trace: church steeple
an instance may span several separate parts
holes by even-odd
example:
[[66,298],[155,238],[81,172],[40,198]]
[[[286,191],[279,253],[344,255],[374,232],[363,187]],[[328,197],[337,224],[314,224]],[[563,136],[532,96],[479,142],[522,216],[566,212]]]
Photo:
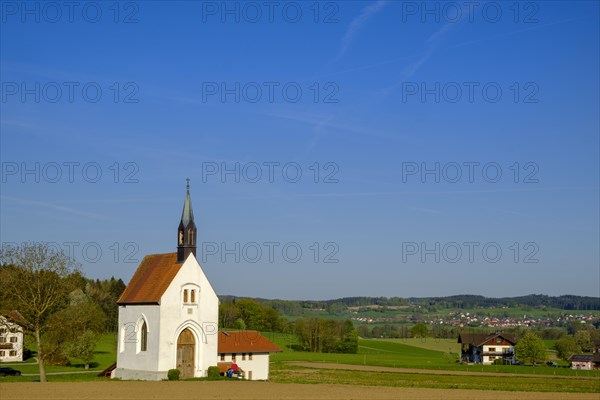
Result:
[[177,262],[179,263],[184,262],[191,252],[196,257],[196,236],[197,230],[195,225],[189,189],[190,187],[189,183],[190,179],[187,177],[187,190],[183,208],[181,220],[178,229],[178,233]]

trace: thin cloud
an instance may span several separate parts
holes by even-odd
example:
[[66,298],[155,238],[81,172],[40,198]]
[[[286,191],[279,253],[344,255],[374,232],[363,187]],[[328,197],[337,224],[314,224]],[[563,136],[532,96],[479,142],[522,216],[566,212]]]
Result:
[[415,61],[406,66],[402,71],[405,79],[410,77],[416,73],[420,68],[434,53],[436,51],[439,44],[450,31],[453,26],[457,25],[457,23],[446,23],[439,29],[431,34],[425,42],[428,48],[426,52],[420,57]]
[[378,1],[362,9],[361,14],[351,22],[344,36],[341,41],[341,45],[338,51],[337,55],[333,61],[337,61],[343,57],[354,40],[357,34],[372,17],[383,9],[389,1],[386,0],[378,0]]
[[398,135],[394,135],[376,132],[371,129],[364,129],[355,125],[349,124],[345,124],[334,122],[332,117],[322,117],[306,115],[305,114],[301,115],[277,113],[262,113],[267,116],[284,119],[306,124],[312,125],[314,130],[321,134],[325,133],[326,129],[330,129],[375,137],[382,139],[397,141],[400,137]]
[[8,196],[0,196],[3,200],[7,200],[14,201],[20,204],[25,205],[25,204],[30,205],[38,206],[50,209],[56,211],[60,211],[68,214],[102,220],[107,218],[103,215],[79,210],[74,208],[62,206],[57,205],[49,202],[24,199],[17,198]]
[[427,48],[423,53],[417,56],[417,59],[407,65],[401,70],[402,80],[390,86],[377,90],[381,96],[386,96],[400,87],[405,80],[413,76],[433,55],[437,50],[440,43],[456,24],[457,25],[460,21],[456,23],[446,23],[441,28],[434,32],[424,41]]

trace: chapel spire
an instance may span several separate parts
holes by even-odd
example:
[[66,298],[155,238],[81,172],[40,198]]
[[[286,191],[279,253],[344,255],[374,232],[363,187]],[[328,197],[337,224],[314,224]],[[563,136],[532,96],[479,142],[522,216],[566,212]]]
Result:
[[185,261],[191,252],[196,257],[196,236],[197,230],[195,225],[191,200],[190,195],[190,184],[189,186],[190,179],[187,177],[186,194],[181,219],[178,229],[178,233],[177,262],[181,263]]

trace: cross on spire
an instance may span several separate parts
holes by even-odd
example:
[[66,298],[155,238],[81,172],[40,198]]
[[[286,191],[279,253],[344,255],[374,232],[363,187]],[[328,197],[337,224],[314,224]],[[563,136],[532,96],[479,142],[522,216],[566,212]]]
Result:
[[186,179],[187,184],[186,187],[189,192],[190,184],[190,178],[189,177],[187,178]]

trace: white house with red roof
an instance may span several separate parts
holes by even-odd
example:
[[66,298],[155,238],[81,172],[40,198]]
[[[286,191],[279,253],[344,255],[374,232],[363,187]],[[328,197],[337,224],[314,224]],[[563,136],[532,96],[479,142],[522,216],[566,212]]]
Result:
[[[18,362],[23,361],[24,334],[22,327],[15,323],[9,321],[9,319],[2,315],[0,315],[0,362]],[[7,314],[11,320],[22,320],[22,316],[18,312],[14,311]]]
[[268,352],[281,350],[256,332],[243,335],[234,334],[235,340],[231,340],[223,334],[224,341],[218,333],[218,320],[219,300],[202,268],[196,258],[196,229],[190,196],[188,179],[187,191],[182,214],[177,233],[177,253],[157,254],[149,255],[144,258],[117,302],[119,307],[119,326],[116,368],[110,373],[113,378],[143,380],[166,380],[169,369],[180,369],[180,378],[205,377],[210,366],[218,366],[219,350],[230,351],[229,358],[239,356],[248,359],[240,360],[240,367],[250,372],[245,375],[246,379],[268,379]]
[[218,365],[220,372],[224,374],[233,365],[237,365],[241,371],[245,379],[254,380],[267,380],[269,377],[269,369],[270,353],[275,352],[282,352],[280,348],[271,342],[257,331],[245,331],[224,331],[219,333],[218,348],[219,358]]

